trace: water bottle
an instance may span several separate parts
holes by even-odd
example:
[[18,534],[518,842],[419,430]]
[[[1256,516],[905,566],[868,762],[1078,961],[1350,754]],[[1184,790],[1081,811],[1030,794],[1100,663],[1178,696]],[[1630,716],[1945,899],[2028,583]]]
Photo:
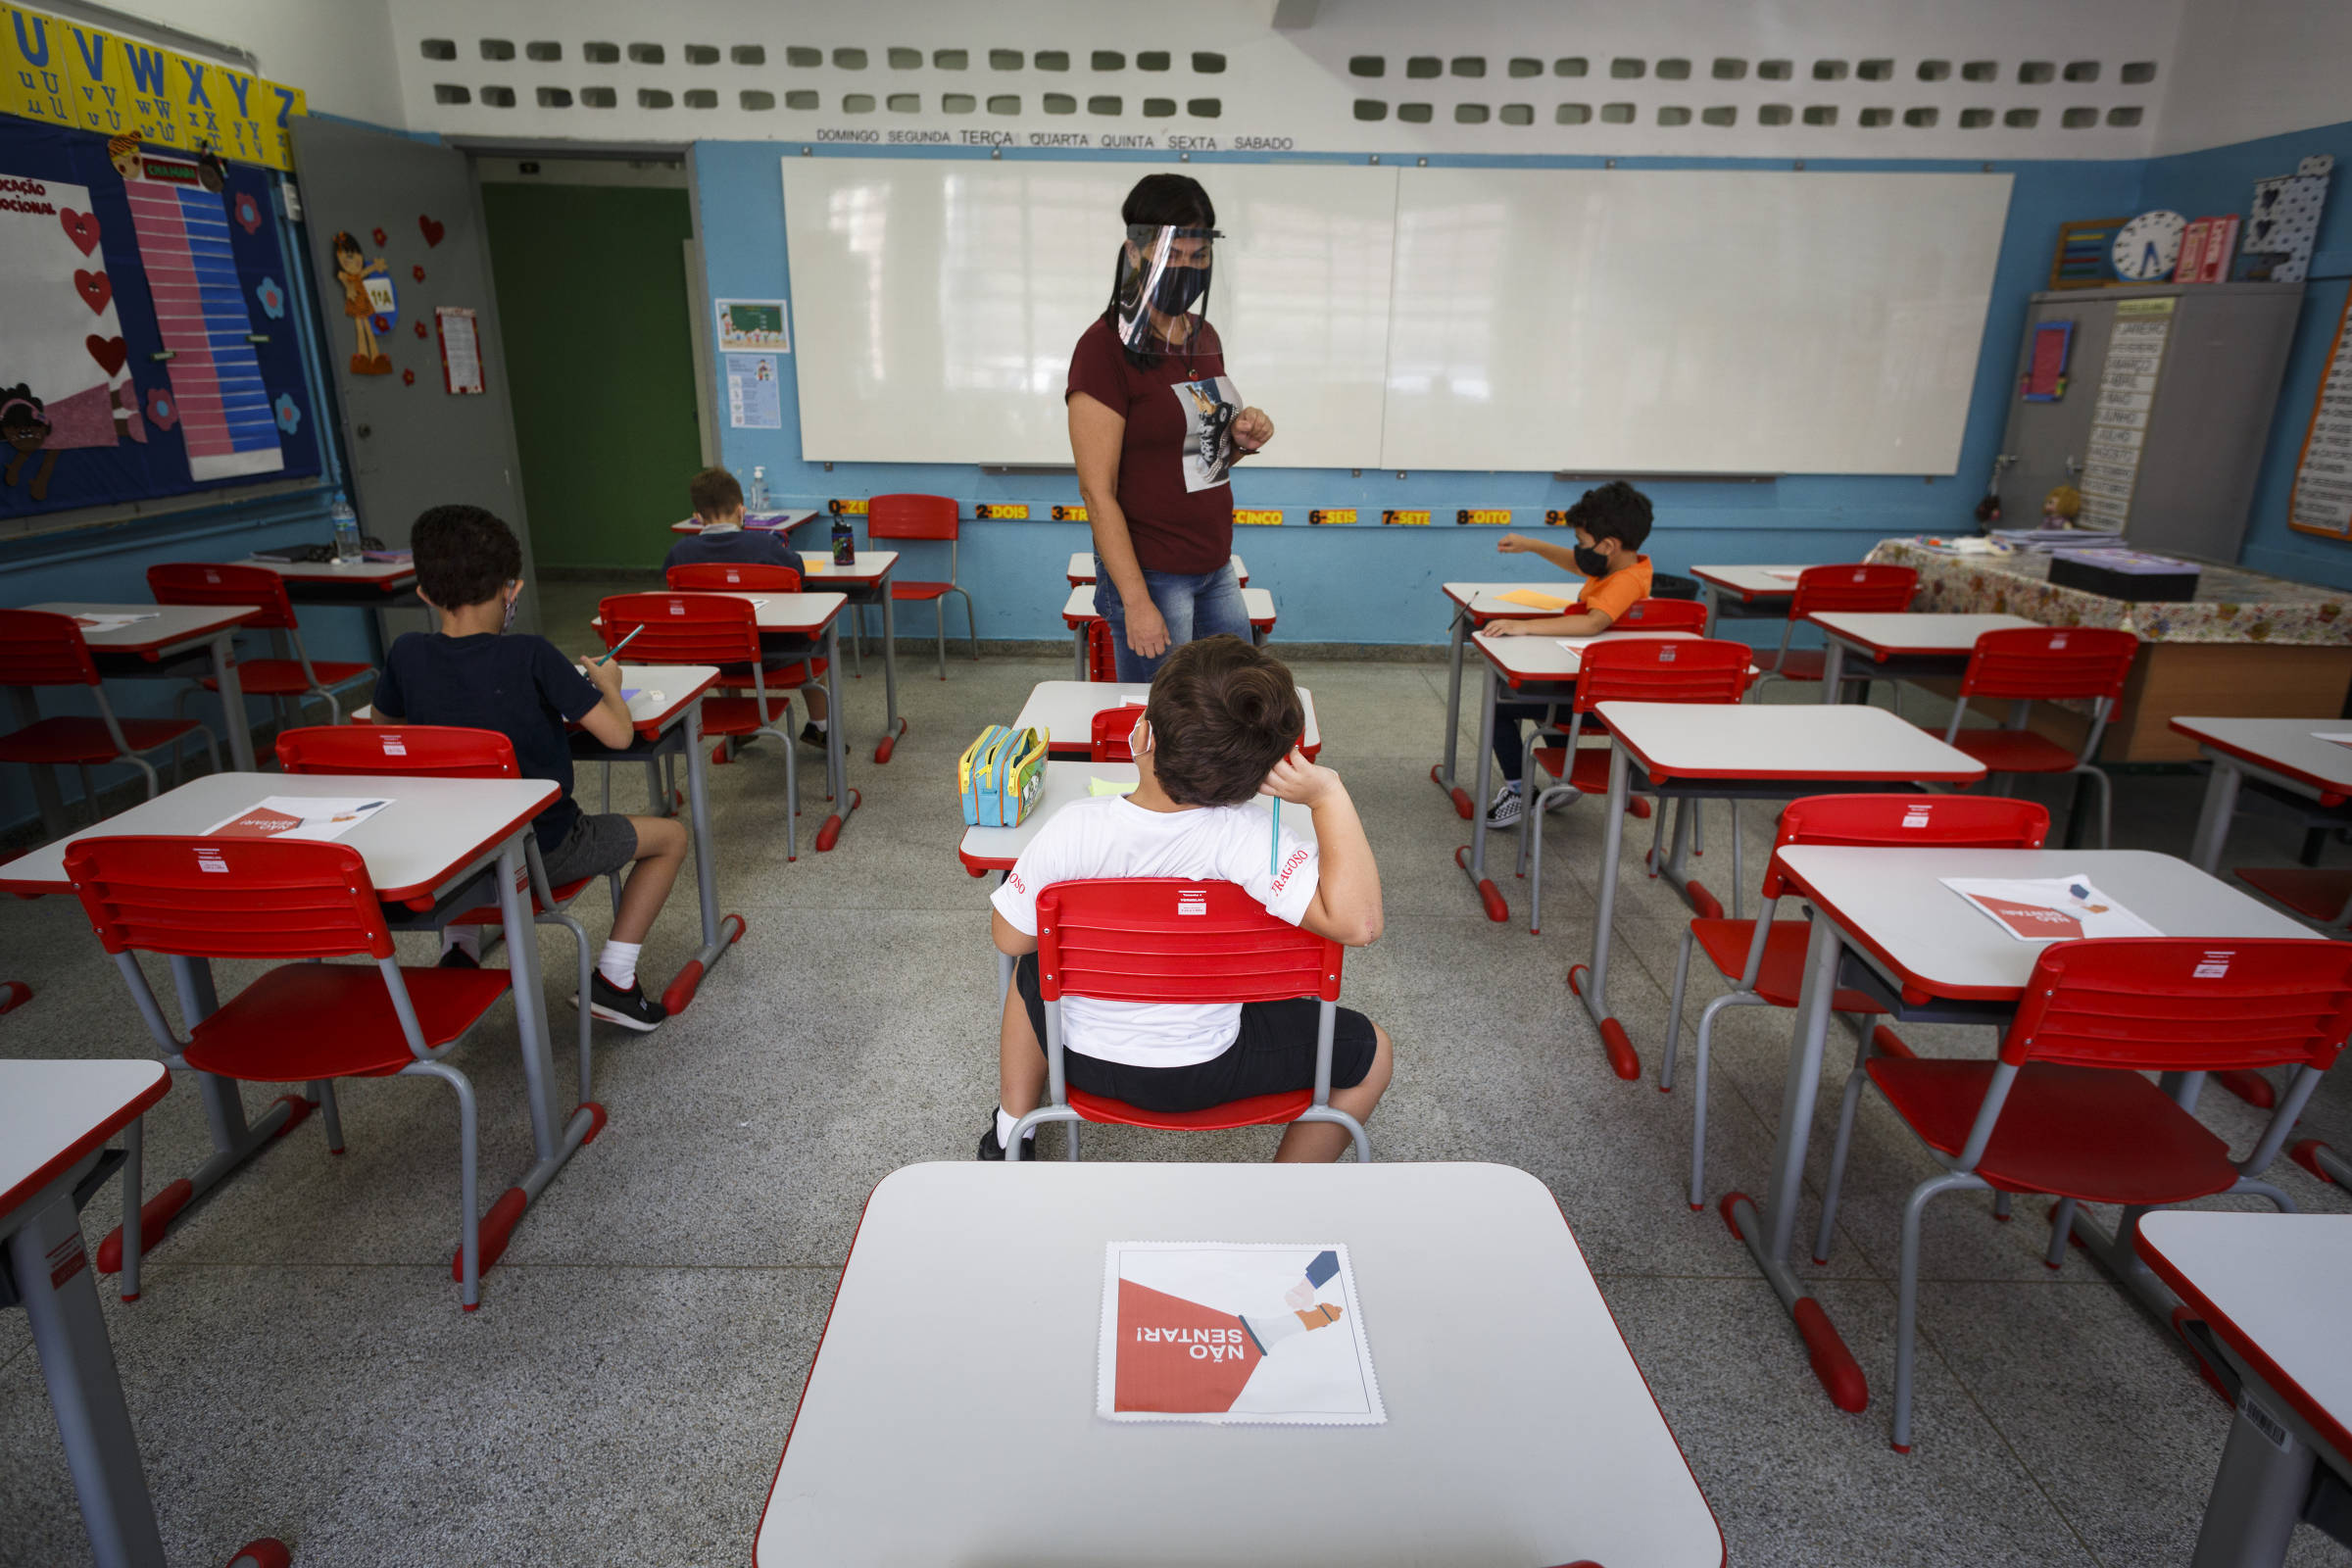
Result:
[[338,491],[330,510],[332,526],[334,559],[337,564],[356,562],[362,558],[361,535],[356,512],[342,492]]
[[854,566],[857,550],[854,528],[847,515],[837,514],[832,522],[830,535],[832,559],[834,565],[846,567]]
[[754,514],[763,514],[769,509],[769,498],[763,466],[755,466],[747,502],[747,510]]

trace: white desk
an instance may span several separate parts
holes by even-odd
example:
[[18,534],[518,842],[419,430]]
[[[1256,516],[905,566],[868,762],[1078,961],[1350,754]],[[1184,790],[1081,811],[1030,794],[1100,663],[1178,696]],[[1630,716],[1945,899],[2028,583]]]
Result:
[[[1839,703],[1844,680],[1894,679],[1922,675],[1957,676],[1964,671],[1979,637],[1991,630],[2034,627],[2039,624],[2015,615],[1987,613],[1819,612],[1805,617],[1823,629],[1825,639],[1824,703]],[[1856,657],[1860,666],[1849,674],[1844,666],[1849,655]]]
[[[1488,1164],[1305,1165],[921,1164],[888,1176],[869,1199],[754,1544],[756,1566],[1016,1562],[1555,1564],[1587,1559],[1616,1568],[1718,1568],[1724,1540],[1549,1192],[1523,1171]],[[1348,1429],[1103,1423],[1095,1417],[1096,1337],[1109,1242],[1200,1238],[1348,1244],[1388,1423]],[[954,1333],[940,1333],[943,1281],[952,1281]]]
[[[2308,929],[2176,858],[2138,851],[2050,850],[1919,850],[1796,846],[1778,852],[1791,892],[1812,904],[1812,929],[1766,1199],[1760,1208],[1742,1193],[1726,1194],[1720,1210],[1803,1329],[1825,1386],[1842,1377],[1858,1390],[1863,1379],[1831,1322],[1788,1264],[1834,997],[1844,957],[1844,983],[1870,988],[1897,1021],[1916,1016],[2004,1028],[2046,943],[2021,942],[1940,882],[1943,877],[2037,878],[2085,873],[2101,891],[2168,936],[2309,939]],[[2079,1210],[2072,1231],[2130,1289],[2146,1271]]]
[[[1075,639],[1075,678],[1082,681],[1088,676],[1087,641],[1089,626],[1103,618],[1095,605],[1096,584],[1088,583],[1072,587],[1062,612],[1065,625],[1073,630]],[[1241,588],[1240,592],[1247,615],[1251,625],[1253,642],[1262,647],[1276,624],[1277,613],[1270,591],[1260,588]]]
[[[814,582],[845,594],[850,603],[860,608],[860,615],[853,619],[854,654],[861,664],[862,607],[879,604],[882,613],[881,649],[886,690],[886,727],[873,758],[877,764],[887,763],[906,727],[896,707],[895,598],[889,581],[900,557],[900,552],[858,550],[849,565],[835,564],[829,552],[800,552],[804,587]],[[828,727],[839,731],[843,720],[836,715]]]
[[1729,565],[1692,565],[1689,572],[1699,584],[1708,614],[1706,625],[1709,636],[1719,619],[1785,618],[1804,565],[1733,564]]
[[[553,782],[533,779],[458,779],[409,775],[294,775],[230,772],[198,779],[0,866],[0,894],[71,895],[63,863],[66,846],[85,839],[132,835],[196,837],[266,797],[383,797],[393,802],[336,841],[359,851],[394,928],[437,928],[447,917],[497,897],[509,955],[535,1162],[514,1184],[528,1204],[606,1119],[603,1107],[586,1101],[564,1115],[551,1051],[522,839],[559,792]],[[314,1104],[298,1093],[284,1096],[249,1125],[238,1084],[198,1073],[215,1153],[187,1177],[172,1183],[148,1203],[147,1250],[161,1240],[170,1218],[309,1114]],[[219,1008],[209,959],[170,959],[184,1021],[189,1027]],[[491,1267],[523,1209],[496,1207],[481,1222],[481,1270]]]
[[2209,872],[2218,870],[2241,783],[2249,777],[2330,809],[2352,801],[2352,748],[2319,738],[2323,733],[2352,734],[2352,721],[2336,718],[2261,718],[2175,716],[2169,727],[2197,741],[2212,767],[2191,852],[2192,861]]
[[2327,1464],[2341,1481],[2352,1482],[2352,1357],[2345,1354],[2343,1308],[2352,1298],[2352,1216],[2165,1210],[2142,1217],[2134,1244],[2139,1254],[2204,1323],[2241,1381],[2237,1410],[2211,1494],[2191,1568],[2273,1568],[2283,1561],[2317,1464]]
[[[1131,700],[1139,704],[1148,696],[1148,684],[1136,685],[1083,681],[1048,681],[1037,683],[1013,722],[1015,727],[1041,726],[1047,729],[1052,756],[1084,758],[1091,750],[1094,715]],[[1298,688],[1304,713],[1304,737],[1300,749],[1311,761],[1319,756],[1321,741],[1311,691],[1303,687]]]
[[1448,686],[1442,761],[1432,766],[1431,777],[1452,800],[1458,815],[1467,820],[1473,815],[1472,798],[1456,782],[1460,698],[1465,643],[1470,634],[1494,619],[1532,618],[1563,612],[1550,612],[1499,601],[1498,595],[1526,589],[1574,600],[1575,594],[1561,595],[1559,589],[1570,584],[1555,582],[1449,582],[1440,585],[1451,608]]
[[[401,596],[415,589],[417,579],[414,562],[291,562],[250,557],[236,564],[271,571],[284,578],[292,602],[361,609],[370,647],[370,662],[381,665],[389,640],[383,618],[388,611],[401,605]],[[407,606],[423,613],[427,630],[438,628],[437,612],[420,599],[413,599]]]
[[[1096,558],[1093,551],[1074,552],[1070,555],[1066,570],[1066,580],[1072,587],[1097,582]],[[1235,574],[1238,586],[1247,587],[1249,582],[1249,571],[1243,559],[1236,553],[1229,556],[1229,563]]]
[[[746,514],[741,525],[746,531],[787,533],[815,518],[819,514],[811,510],[788,510],[777,512]],[[670,532],[683,535],[695,535],[705,531],[700,517],[690,516],[669,525]]]

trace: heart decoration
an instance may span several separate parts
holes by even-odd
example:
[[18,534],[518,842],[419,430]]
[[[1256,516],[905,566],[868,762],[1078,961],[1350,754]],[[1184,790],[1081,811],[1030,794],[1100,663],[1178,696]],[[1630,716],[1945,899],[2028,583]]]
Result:
[[111,376],[121,371],[127,359],[127,349],[123,337],[101,338],[93,334],[85,337],[85,346],[92,357]]
[[101,231],[99,220],[94,214],[81,213],[67,207],[59,212],[61,225],[68,236],[83,255],[89,256],[97,246]]
[[387,244],[387,233],[380,225],[371,231],[374,242],[379,248]]
[[412,267],[413,279],[420,284],[425,278],[425,270],[419,264]]
[[76,270],[74,274],[74,285],[82,298],[94,314],[103,314],[111,302],[111,280],[107,273]]
[[402,376],[404,385],[414,385],[416,378],[416,372],[412,369],[403,369]]
[[424,215],[419,215],[418,223],[420,231],[429,247],[437,247],[445,235],[446,229],[443,223]]

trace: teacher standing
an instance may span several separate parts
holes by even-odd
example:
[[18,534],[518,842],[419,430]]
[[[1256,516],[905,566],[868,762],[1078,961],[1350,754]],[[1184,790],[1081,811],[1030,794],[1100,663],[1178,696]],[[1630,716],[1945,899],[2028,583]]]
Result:
[[1209,194],[1190,176],[1158,172],[1139,180],[1122,205],[1126,235],[1118,254],[1110,301],[1074,347],[1065,396],[1073,456],[1098,557],[1096,602],[1113,639],[1119,680],[1148,681],[1174,646],[1222,633],[1250,639],[1250,627],[1231,563],[1233,513],[1229,476],[1233,463],[1263,448],[1273,435],[1272,420],[1260,410],[1244,406],[1225,369],[1219,338],[1205,318],[1216,227]]

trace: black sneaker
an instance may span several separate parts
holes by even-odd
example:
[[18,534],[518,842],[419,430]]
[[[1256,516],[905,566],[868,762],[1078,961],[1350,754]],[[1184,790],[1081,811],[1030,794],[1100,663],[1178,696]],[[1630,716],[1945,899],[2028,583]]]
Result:
[[[978,1147],[977,1158],[984,1161],[1004,1162],[1006,1158],[1006,1150],[1002,1145],[993,1115]],[[1037,1133],[1032,1131],[1022,1139],[1022,1161],[1033,1161],[1036,1157]]]
[[[639,1032],[652,1032],[667,1018],[664,1007],[647,996],[641,983],[634,982],[625,992],[614,985],[598,969],[592,975],[589,1004],[592,1016]],[[574,995],[575,1007],[580,1000]]]
[[819,729],[813,721],[805,723],[800,735],[801,742],[819,751],[824,751],[827,747],[828,731]]

